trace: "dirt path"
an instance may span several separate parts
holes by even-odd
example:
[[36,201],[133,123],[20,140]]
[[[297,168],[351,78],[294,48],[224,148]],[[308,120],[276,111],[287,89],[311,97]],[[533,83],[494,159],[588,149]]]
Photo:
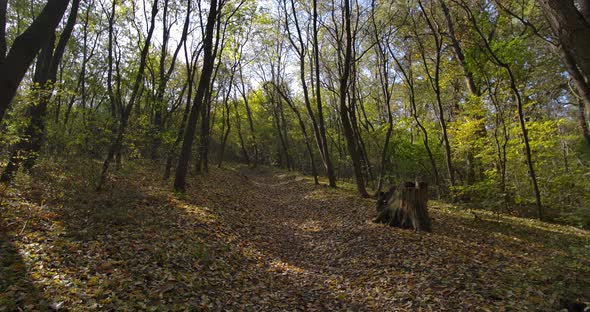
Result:
[[[260,254],[261,269],[271,276],[275,284],[266,289],[280,294],[285,301],[272,302],[269,306],[276,306],[324,310],[349,308],[353,310],[394,311],[439,310],[528,310],[557,304],[558,298],[546,293],[551,290],[550,277],[535,275],[535,271],[556,264],[544,261],[554,252],[564,252],[551,245],[550,233],[530,229],[526,232],[512,229],[512,225],[484,221],[477,225],[471,217],[432,209],[434,233],[417,233],[374,224],[369,221],[375,216],[373,201],[360,199],[352,193],[313,185],[307,180],[285,174],[262,174],[249,170],[241,172],[246,176],[240,184],[230,188],[223,206],[236,208],[219,210],[225,222],[243,238],[248,247]],[[560,235],[553,234],[556,240]]]
[[114,177],[105,191],[97,194],[85,179],[84,170],[57,169],[32,184],[9,190],[0,201],[0,310],[50,310],[50,304],[71,311],[437,311],[550,311],[562,306],[563,300],[580,299],[590,300],[590,235],[585,231],[528,220],[504,217],[498,223],[491,214],[480,213],[481,220],[476,220],[469,213],[430,202],[433,233],[420,233],[373,224],[374,201],[359,198],[352,190],[315,186],[308,178],[264,169],[212,169],[209,175],[191,177],[187,195],[172,194],[169,184],[162,181],[158,170],[147,166],[134,166]]

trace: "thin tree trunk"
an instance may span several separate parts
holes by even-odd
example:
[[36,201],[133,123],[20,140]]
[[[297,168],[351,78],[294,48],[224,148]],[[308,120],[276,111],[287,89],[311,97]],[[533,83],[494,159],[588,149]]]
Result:
[[191,0],[187,0],[187,11],[184,22],[182,33],[172,56],[169,67],[166,69],[167,46],[170,36],[170,29],[167,23],[167,17],[169,0],[164,0],[163,25],[163,37],[162,48],[160,52],[159,73],[159,77],[155,99],[155,107],[154,124],[155,134],[153,139],[151,155],[152,159],[157,159],[159,156],[158,150],[161,144],[161,133],[164,128],[164,117],[163,115],[166,110],[166,106],[164,102],[164,96],[167,85],[174,71],[178,55],[187,38],[191,11]]
[[219,16],[217,9],[217,0],[211,0],[205,33],[205,37],[203,42],[204,48],[204,58],[202,71],[193,105],[191,109],[185,133],[182,147],[176,172],[174,184],[174,190],[183,193],[186,191],[186,177],[196,128],[199,110],[203,103],[209,85],[213,70],[215,58],[213,54],[213,38],[216,21]]
[[506,63],[499,59],[499,58],[490,46],[488,41],[481,31],[471,11],[467,6],[463,5],[463,7],[467,14],[475,30],[479,35],[486,49],[497,64],[505,70],[509,77],[510,87],[517,101],[517,111],[521,130],[525,146],[525,153],[530,177],[533,187],[538,216],[540,220],[544,220],[543,206],[542,206],[540,190],[539,189],[531,151],[526,123],[523,110],[524,105],[521,94],[517,86],[516,79],[509,64]]
[[455,31],[454,23],[451,16],[450,12],[444,0],[439,0],[440,5],[444,13],[447,26],[448,36],[451,41],[451,45],[456,58],[463,72],[464,81],[469,93],[475,96],[479,96],[481,93],[479,89],[476,85],[475,81],[473,77],[473,73],[469,70],[465,56],[461,45],[456,36]]
[[416,39],[419,45],[423,64],[433,90],[435,92],[438,111],[437,110],[440,126],[441,126],[445,152],[445,158],[451,186],[452,188],[455,184],[455,178],[452,163],[452,157],[451,148],[448,136],[446,123],[441,96],[440,75],[440,67],[442,55],[443,43],[439,30],[435,27],[435,23],[431,20],[423,6],[421,1],[419,0],[418,3],[424,18],[432,34],[436,49],[434,65],[434,76],[430,73],[430,69],[426,57],[426,52],[418,34],[416,32]]
[[221,169],[224,156],[224,154],[227,142],[231,129],[231,112],[229,103],[229,99],[232,89],[234,74],[233,69],[230,75],[230,80],[223,100],[224,108],[224,118],[223,122],[224,128],[221,134],[221,143],[220,150],[218,158],[218,163],[217,167]]
[[292,109],[296,116],[302,133],[310,161],[311,169],[315,184],[319,185],[318,175],[312,148],[308,134],[303,120],[301,114],[295,105],[292,101],[292,99],[287,96],[277,85],[274,86],[281,97],[287,102],[288,106]]
[[381,154],[379,173],[376,194],[380,193],[383,187],[385,171],[388,157],[388,150],[393,128],[393,118],[390,105],[391,97],[388,74],[388,62],[381,38],[379,38],[378,29],[375,18],[375,13],[376,9],[375,4],[375,0],[372,0],[372,6],[371,19],[376,43],[375,48],[377,55],[378,68],[377,68],[381,85],[381,90],[383,94],[384,104],[386,108],[388,126]]
[[245,81],[243,75],[243,69],[240,61],[239,70],[241,87],[240,89],[240,93],[244,102],[250,133],[251,142],[248,142],[254,147],[254,158],[252,163],[252,167],[256,168],[258,163],[259,157],[259,153],[254,126],[253,118],[252,116],[252,112],[249,105],[248,95],[247,93]]
[[151,18],[150,24],[146,40],[142,49],[141,54],[138,72],[131,90],[131,95],[129,101],[122,112],[118,130],[116,136],[116,138],[108,150],[107,156],[104,162],[99,182],[97,187],[97,191],[101,190],[106,180],[110,164],[114,159],[119,167],[122,159],[121,149],[130,114],[137,99],[140,88],[143,81],[144,71],[153,33],[155,28],[155,21],[158,10],[158,0],[154,0],[152,7]]
[[247,165],[250,166],[251,163],[249,154],[247,149],[245,145],[245,141],[243,137],[241,123],[241,116],[239,112],[238,104],[238,100],[235,96],[233,101],[234,105],[236,121],[236,128],[239,140],[242,153],[242,155]]
[[316,85],[315,89],[316,95],[316,102],[318,117],[319,134],[320,138],[322,157],[328,178],[330,187],[336,187],[336,178],[329,152],[324,119],[321,92],[319,57],[318,25],[317,0],[313,0],[313,38],[315,70],[315,77]]
[[345,0],[343,9],[345,28],[345,44],[343,70],[340,78],[339,91],[340,115],[348,148],[349,154],[352,160],[356,181],[357,190],[362,197],[368,197],[368,194],[366,190],[362,171],[361,156],[360,148],[356,139],[354,133],[350,118],[351,112],[346,102],[348,97],[349,81],[352,65],[352,43],[353,39],[351,29],[350,0]]

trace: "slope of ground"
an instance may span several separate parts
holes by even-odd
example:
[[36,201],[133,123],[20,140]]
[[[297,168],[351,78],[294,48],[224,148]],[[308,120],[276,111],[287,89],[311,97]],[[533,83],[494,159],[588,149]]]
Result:
[[481,212],[482,220],[475,220],[472,215],[448,205],[430,202],[430,211],[433,221],[433,233],[418,233],[370,223],[375,214],[373,201],[359,198],[350,190],[314,186],[307,178],[269,170],[233,169],[214,169],[205,177],[192,177],[187,195],[172,194],[168,183],[162,182],[157,168],[130,164],[109,181],[110,188],[99,194],[92,192],[93,163],[43,168],[44,175],[31,179],[21,178],[15,187],[2,190],[0,230],[0,311],[25,310],[155,310],[301,311],[332,310],[375,311],[503,311],[556,310],[569,300],[590,300],[590,233],[574,228],[503,216],[499,219]]

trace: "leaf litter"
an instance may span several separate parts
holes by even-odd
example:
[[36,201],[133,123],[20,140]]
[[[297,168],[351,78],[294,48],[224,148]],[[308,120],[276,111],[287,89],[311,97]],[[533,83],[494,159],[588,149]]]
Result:
[[376,214],[373,201],[359,198],[346,187],[336,189],[314,185],[308,178],[285,172],[244,168],[214,169],[206,176],[192,177],[187,195],[173,194],[168,183],[162,182],[157,169],[143,163],[112,177],[109,190],[96,194],[81,175],[67,174],[64,168],[52,168],[52,172],[37,180],[21,182],[3,192],[1,199],[0,264],[0,311],[25,310],[65,311],[110,310],[182,311],[186,310],[219,311],[501,311],[559,310],[566,300],[590,301],[590,233],[575,228],[504,216],[497,220],[494,215],[481,212],[479,221],[466,211],[441,202],[430,202],[429,207],[433,222],[433,233],[424,233],[392,228],[370,222]]

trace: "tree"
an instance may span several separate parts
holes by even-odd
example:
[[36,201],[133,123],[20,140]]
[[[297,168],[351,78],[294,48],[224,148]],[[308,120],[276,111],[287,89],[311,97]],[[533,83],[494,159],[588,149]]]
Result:
[[6,13],[7,1],[0,2],[0,37],[0,122],[1,122],[15,95],[20,84],[38,52],[47,44],[64,14],[70,0],[49,0],[44,8],[27,29],[15,39],[6,56],[4,56],[7,49],[5,29],[6,25]]
[[[129,100],[123,108],[120,119],[115,138],[110,147],[107,153],[107,156],[103,164],[102,170],[97,188],[97,190],[101,190],[106,180],[109,167],[115,156],[115,154],[120,154],[121,146],[123,142],[124,136],[132,109],[139,95],[141,84],[143,80],[144,71],[146,66],[146,62],[152,37],[155,27],[155,19],[158,12],[158,0],[154,0],[151,11],[151,20],[149,26],[148,34],[145,40],[144,46],[142,47],[138,72],[131,90],[131,95]],[[111,18],[114,18],[114,8],[116,4],[115,0],[113,2],[113,9]],[[109,43],[112,43],[112,30],[110,33],[110,37]],[[117,101],[121,100],[119,97]]]
[[349,0],[344,0],[343,12],[344,26],[344,43],[340,42],[338,45],[342,58],[341,70],[339,78],[339,104],[340,115],[350,157],[351,157],[356,180],[357,190],[362,197],[369,197],[366,190],[362,171],[361,158],[361,150],[357,139],[353,130],[353,126],[351,122],[352,110],[347,104],[349,93],[349,81],[353,65],[352,52],[353,39],[351,23],[351,12]]
[[22,140],[15,146],[9,161],[0,179],[1,182],[9,183],[20,166],[21,161],[24,161],[26,169],[30,170],[33,166],[42,146],[45,136],[45,120],[47,113],[47,108],[57,82],[57,72],[75,25],[77,18],[80,0],[74,0],[72,3],[71,11],[64,29],[61,34],[57,46],[54,48],[56,34],[52,34],[50,40],[39,55],[33,81],[36,89],[34,101],[29,108],[27,112],[29,116],[30,120],[25,131],[25,139]]
[[181,150],[175,176],[174,187],[175,191],[184,193],[186,190],[186,178],[191,151],[197,124],[199,110],[202,105],[205,98],[205,94],[208,90],[213,70],[215,57],[213,53],[213,39],[215,26],[219,17],[218,6],[217,0],[211,0],[205,31],[205,36],[203,42],[203,49],[204,53],[203,64],[197,90],[190,112],[184,136],[183,143]]
[[524,143],[526,159],[530,177],[534,192],[536,205],[539,219],[543,220],[544,216],[543,211],[543,207],[541,201],[541,196],[537,180],[536,172],[534,166],[530,144],[529,140],[529,136],[523,111],[524,103],[521,93],[517,85],[516,78],[510,64],[500,59],[497,53],[492,49],[488,40],[479,27],[473,13],[468,6],[462,3],[462,7],[466,12],[471,23],[483,43],[485,49],[496,64],[505,70],[509,78],[510,87],[516,99],[518,117]]

